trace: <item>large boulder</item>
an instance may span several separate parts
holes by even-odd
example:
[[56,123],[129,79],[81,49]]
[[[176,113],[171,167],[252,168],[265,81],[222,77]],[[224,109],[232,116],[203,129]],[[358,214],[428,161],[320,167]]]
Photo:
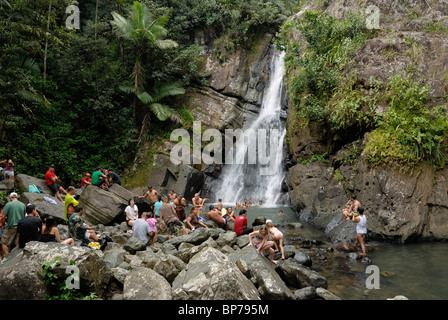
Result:
[[22,191],[27,192],[28,192],[28,188],[30,184],[33,184],[41,188],[43,193],[47,195],[52,195],[52,191],[48,188],[44,179],[40,179],[24,174],[18,174],[14,177],[15,182],[15,186]]
[[80,286],[80,290],[85,293],[95,292],[101,297],[105,291],[110,279],[110,270],[99,254],[89,247],[72,246],[56,243],[45,243],[33,241],[26,244],[23,249],[16,248],[9,254],[5,258],[0,264],[0,288],[8,288],[8,290],[0,289],[0,300],[7,299],[44,299],[47,292],[40,265],[44,262],[53,260],[58,257],[60,262],[59,266],[53,264],[54,272],[60,277],[67,276],[65,273],[71,261],[74,261],[75,265],[79,270]]
[[[61,224],[66,224],[64,213],[64,202],[59,201],[57,198],[52,196],[48,194],[41,194],[35,193],[25,192],[20,195],[20,201],[24,203],[25,205],[29,203],[33,203],[36,207],[37,210],[42,218],[45,218],[50,215],[56,219],[56,223]],[[46,201],[44,197],[52,199],[56,204]]]
[[259,291],[261,298],[265,300],[293,300],[294,297],[291,291],[277,273],[274,268],[274,265],[267,259],[256,251],[254,247],[246,247],[229,255],[230,260],[236,263],[241,259],[243,265],[247,265],[248,270],[244,273],[252,275],[252,279]]
[[167,280],[155,271],[144,267],[138,267],[132,269],[126,277],[124,282],[123,291],[123,300],[172,300],[171,287]]
[[301,264],[297,263],[290,259],[284,261],[280,261],[277,270],[278,273],[285,282],[289,285],[299,289],[311,286],[316,288],[319,287],[328,288],[327,280],[322,276],[313,270]]
[[134,196],[131,193],[119,185],[114,185],[107,191],[95,186],[89,186],[82,191],[79,201],[84,210],[83,218],[95,225],[100,224],[108,225],[114,222],[122,222],[125,218],[124,210],[128,204],[128,200]]
[[257,290],[251,282],[245,277],[234,263],[224,254],[215,248],[207,247],[193,257],[185,268],[175,279],[172,286],[172,292],[174,300],[260,300]]

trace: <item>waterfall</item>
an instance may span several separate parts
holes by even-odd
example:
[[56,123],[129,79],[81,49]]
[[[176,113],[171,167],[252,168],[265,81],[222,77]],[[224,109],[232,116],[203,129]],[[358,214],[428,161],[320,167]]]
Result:
[[[262,104],[258,117],[245,125],[242,131],[246,134],[249,141],[246,145],[241,140],[234,145],[235,163],[229,164],[227,160],[220,176],[220,182],[213,191],[216,199],[221,198],[224,203],[233,205],[237,202],[241,202],[246,198],[252,203],[254,198],[257,203],[261,200],[264,206],[274,206],[280,204],[285,195],[282,191],[282,184],[285,177],[283,148],[286,131],[284,121],[281,116],[282,110],[282,94],[284,70],[284,52],[280,52],[274,49],[271,64],[269,82],[264,91]],[[264,141],[268,142],[265,150],[260,144]],[[256,153],[256,162],[249,160],[254,158]],[[269,158],[269,164],[265,161]]]

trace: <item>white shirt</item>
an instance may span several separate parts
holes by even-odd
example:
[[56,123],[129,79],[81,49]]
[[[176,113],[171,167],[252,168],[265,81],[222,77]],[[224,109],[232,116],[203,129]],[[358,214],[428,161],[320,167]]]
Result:
[[125,213],[127,213],[126,218],[126,220],[129,220],[128,215],[132,219],[136,220],[138,216],[138,208],[134,203],[134,207],[132,208],[131,206],[127,206],[125,210]]

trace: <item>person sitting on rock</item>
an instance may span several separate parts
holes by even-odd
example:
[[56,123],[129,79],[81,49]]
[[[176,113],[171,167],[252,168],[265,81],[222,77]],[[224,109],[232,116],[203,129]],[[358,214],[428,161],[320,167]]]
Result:
[[[284,237],[283,238],[283,233],[277,228],[273,225],[272,220],[268,219],[266,221],[266,225],[268,228],[271,235],[276,249],[275,251],[279,251],[279,247],[280,249],[281,255],[281,259],[284,260],[285,259],[283,243]],[[279,244],[277,246],[277,242],[278,240]]]
[[342,211],[342,216],[343,220],[351,220],[355,212],[357,212],[359,207],[361,207],[361,203],[356,199],[356,195],[352,194],[350,197],[350,198],[346,204],[345,207]]
[[137,220],[138,216],[138,208],[133,197],[128,201],[128,205],[125,209],[126,218],[126,222],[128,226],[132,227],[135,221]]
[[67,194],[67,191],[61,186],[57,183],[58,177],[54,172],[55,171],[55,167],[52,163],[45,175],[45,180],[47,185],[50,189],[61,202],[63,202],[63,201],[60,195],[59,191],[64,192],[62,193]]
[[75,213],[71,215],[68,221],[69,237],[72,237],[74,240],[76,245],[81,245],[79,244],[89,242],[92,240],[98,243],[99,237],[93,229],[83,222],[82,217],[84,210],[80,205],[75,207]]
[[76,190],[74,186],[69,186],[67,189],[67,193],[65,197],[64,204],[64,213],[65,221],[67,222],[70,216],[74,213],[75,213],[75,207],[79,205],[79,202],[72,196],[74,195]]
[[146,222],[149,224],[151,231],[148,235],[153,238],[152,239],[150,246],[155,246],[155,243],[157,239],[157,221],[155,217],[153,212],[148,212]]
[[103,189],[106,190],[108,189],[107,181],[107,177],[104,173],[104,171],[105,171],[103,167],[100,166],[96,168],[98,169],[92,173],[92,178],[91,182],[93,186],[94,185]]
[[164,222],[168,230],[169,235],[169,239],[171,239],[173,235],[177,235],[181,228],[186,235],[188,235],[188,232],[184,225],[178,218],[172,206],[168,202],[167,196],[162,196],[162,200],[163,204],[159,209],[160,228],[163,229],[162,221]]
[[113,184],[117,184],[121,186],[122,182],[121,178],[116,172],[115,173],[111,167],[110,169],[109,167],[107,176],[108,180],[108,184],[110,188]]
[[148,217],[147,216],[148,212],[140,212],[142,213],[138,213],[138,219],[134,222],[132,227],[133,233],[132,237],[136,238],[142,241],[146,244],[148,241],[148,236],[152,233],[151,228],[148,222],[146,221]]
[[42,233],[39,241],[44,242],[54,242],[61,243],[69,245],[74,245],[74,241],[73,238],[68,238],[62,241],[61,241],[60,237],[59,230],[56,225],[56,221],[54,217],[52,216],[47,216],[49,217],[45,218],[45,222],[42,227]]
[[186,220],[187,225],[189,226],[192,231],[193,231],[198,228],[204,227],[204,228],[208,229],[208,226],[203,223],[198,217],[199,213],[199,211],[196,207],[192,207],[190,211],[190,213]]
[[224,228],[227,222],[227,219],[222,216],[221,213],[216,206],[212,205],[210,205],[209,210],[210,210],[207,214],[208,219],[212,220],[217,223],[219,227]]
[[246,214],[247,216],[247,211],[244,209],[243,209],[239,211],[239,215],[235,218],[234,227],[234,231],[239,237],[239,235],[248,234],[252,232],[253,232],[253,228],[248,228],[247,225],[248,224]]
[[91,183],[92,181],[90,173],[86,173],[82,180],[81,181],[81,190],[82,190],[87,187],[87,186],[93,184]]
[[[259,253],[268,251],[270,255],[270,261],[274,263],[275,264],[277,264],[277,261],[273,260],[274,253],[274,249],[271,247],[275,244],[274,243],[273,241],[269,241],[270,236],[268,228],[266,225],[262,225],[259,229],[249,234],[249,244],[246,246],[254,246],[258,254]],[[254,241],[252,244],[252,239],[254,236]]]

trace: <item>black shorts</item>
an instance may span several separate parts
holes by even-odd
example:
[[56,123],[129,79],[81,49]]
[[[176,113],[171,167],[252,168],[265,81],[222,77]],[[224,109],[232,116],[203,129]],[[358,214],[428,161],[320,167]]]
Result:
[[58,192],[60,187],[62,187],[58,184],[56,183],[52,183],[54,184],[48,185],[48,186],[53,193],[54,193]]

